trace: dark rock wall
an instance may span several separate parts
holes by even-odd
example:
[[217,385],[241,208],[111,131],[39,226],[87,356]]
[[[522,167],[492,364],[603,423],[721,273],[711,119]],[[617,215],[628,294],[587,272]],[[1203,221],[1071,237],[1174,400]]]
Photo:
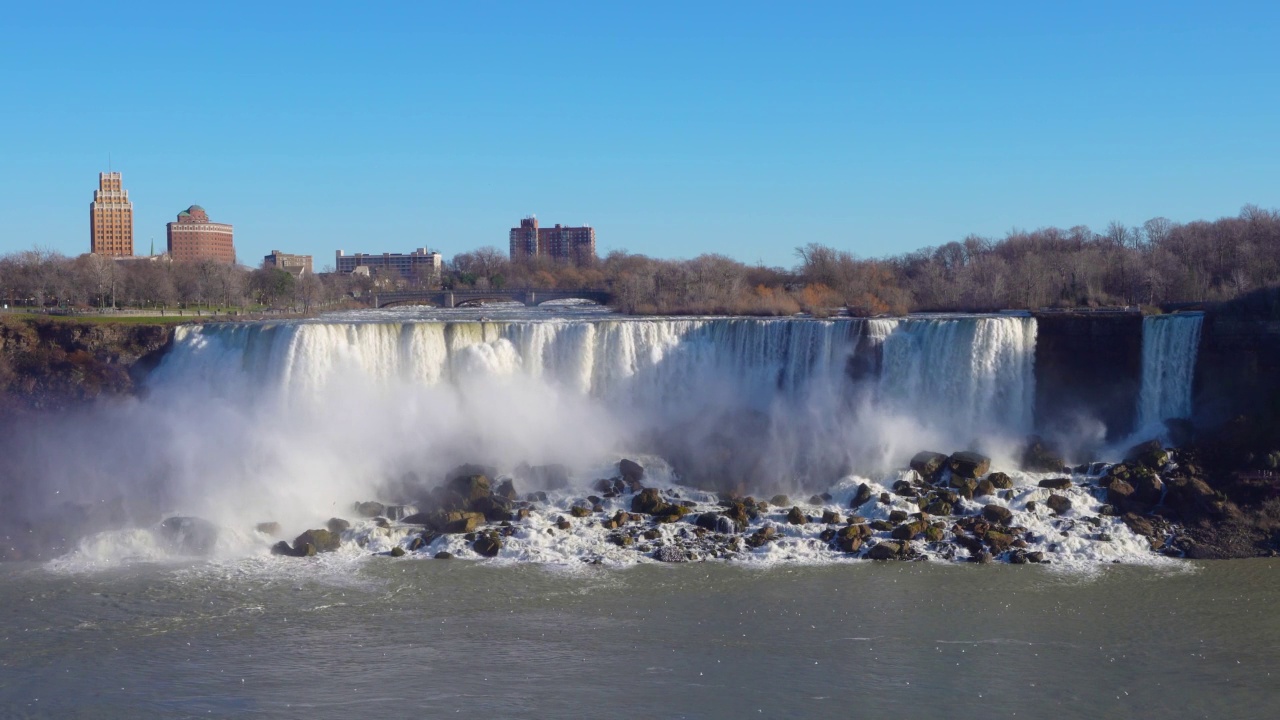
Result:
[[1199,425],[1214,425],[1242,414],[1275,418],[1280,415],[1280,321],[1272,320],[1238,319],[1229,315],[1208,311],[1202,325],[1201,344],[1197,361],[1193,401],[1195,419]]
[[135,392],[140,380],[160,359],[173,337],[173,325],[90,323],[67,320],[2,318],[0,322],[0,410],[47,409],[68,408],[101,396],[126,395]]
[[1082,419],[1093,418],[1104,422],[1109,440],[1121,438],[1132,430],[1141,386],[1142,349],[1142,317],[1136,313],[1063,313],[1037,313],[1036,379],[1035,422],[1038,432],[1051,435],[1058,431],[1071,435]]

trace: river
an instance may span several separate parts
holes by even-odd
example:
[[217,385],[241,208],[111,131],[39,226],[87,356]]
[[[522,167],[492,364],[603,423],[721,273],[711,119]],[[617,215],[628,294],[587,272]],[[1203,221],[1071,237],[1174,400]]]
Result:
[[717,563],[566,570],[541,566],[372,558],[302,564],[283,558],[230,563],[144,564],[84,575],[24,564],[0,564],[0,713],[7,717],[110,718],[163,717],[406,717],[547,718],[895,717],[938,714],[953,717],[1114,718],[1271,718],[1280,702],[1280,578],[1273,560],[1189,563],[1174,569],[1116,566],[1071,573],[1050,568],[913,563],[780,567],[758,570]]

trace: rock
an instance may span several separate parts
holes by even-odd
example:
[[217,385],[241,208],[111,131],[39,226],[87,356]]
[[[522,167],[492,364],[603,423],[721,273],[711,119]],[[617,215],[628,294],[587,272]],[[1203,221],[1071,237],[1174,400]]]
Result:
[[484,474],[473,474],[471,475],[463,475],[452,478],[447,485],[447,489],[458,495],[468,504],[491,495],[490,479]]
[[437,532],[452,534],[460,534],[472,532],[478,528],[484,521],[484,515],[479,512],[457,510],[449,512],[433,513],[427,525]]
[[720,520],[724,517],[718,513],[710,512],[699,515],[695,520],[695,526],[715,532],[720,526]]
[[1153,460],[1158,459],[1158,453],[1162,453],[1167,457],[1167,453],[1164,453],[1163,446],[1159,440],[1154,438],[1133,446],[1126,452],[1125,459],[1126,463],[1135,463],[1146,466],[1154,470],[1157,470],[1164,466],[1162,462],[1160,465],[1151,465],[1143,459],[1148,458]]
[[956,475],[952,475],[950,482],[951,486],[956,488],[958,495],[967,499],[972,499],[976,492],[978,481],[972,478],[966,478]]
[[903,556],[909,546],[906,542],[891,541],[883,541],[871,547],[865,556],[869,559],[874,560],[890,560],[897,559]]
[[281,540],[273,545],[271,549],[271,555],[291,556],[297,556],[294,550],[287,541]]
[[679,520],[689,513],[689,508],[683,505],[670,504],[665,506],[657,513],[653,516],[655,521],[661,523],[673,523]]
[[774,496],[773,496],[769,502],[772,505],[781,507],[792,503],[786,495],[779,494]]
[[453,559],[454,555],[447,551],[441,551],[433,555],[434,559],[441,560],[446,560]]
[[838,524],[844,521],[839,513],[831,510],[824,510],[822,515],[821,522],[825,524]]
[[881,504],[887,505],[893,503],[892,498],[890,494],[886,492],[882,492],[879,496],[878,501]]
[[870,487],[867,483],[861,483],[855,495],[850,503],[850,508],[855,510],[871,500],[872,496],[872,491]]
[[924,508],[924,512],[937,516],[947,516],[951,515],[953,511],[953,507],[951,503],[943,499],[936,499]]
[[926,541],[934,543],[941,542],[945,536],[945,531],[942,527],[931,525],[925,529],[924,534]]
[[911,469],[918,473],[921,477],[927,480],[932,478],[944,467],[947,462],[948,458],[945,454],[929,451],[923,451],[918,453],[911,459],[910,464]]
[[623,459],[619,461],[619,472],[624,482],[630,487],[634,489],[640,488],[645,472],[644,467],[637,463],[629,459]]
[[389,555],[392,557],[401,557],[405,555],[406,551],[403,547],[395,546],[390,550]]
[[1012,511],[1002,506],[992,504],[984,505],[982,512],[984,517],[992,523],[1003,525],[1007,525],[1011,522],[1013,515]]
[[1012,479],[1005,473],[1001,472],[994,472],[987,475],[986,480],[990,481],[993,486],[998,489],[1010,489],[1013,485]]
[[895,494],[904,497],[915,497],[919,495],[919,492],[913,484],[907,480],[899,480],[894,483],[892,487]]
[[384,515],[386,508],[382,503],[371,501],[366,502],[358,502],[354,504],[353,509],[356,514],[362,517],[371,518]]
[[1044,553],[1039,551],[1034,551],[1026,553],[1026,558],[1029,562],[1036,563],[1040,563],[1044,562]]
[[980,564],[990,564],[994,559],[991,552],[984,550],[978,553],[973,559]]
[[985,478],[979,481],[978,481],[972,492],[973,497],[983,497],[996,494],[996,488],[989,478]]
[[334,517],[329,519],[326,526],[331,533],[339,534],[349,529],[350,527],[350,523],[343,519]]
[[1023,453],[1021,466],[1023,470],[1035,472],[1061,472],[1065,465],[1064,459],[1054,451],[1039,436],[1031,436]]
[[386,505],[383,516],[393,521],[401,521],[405,518],[415,514],[419,511],[415,505]]
[[1001,532],[989,530],[984,536],[984,539],[991,548],[993,552],[998,553],[1005,551],[1011,547],[1015,539],[1013,535]]
[[735,524],[737,530],[745,529],[750,523],[751,515],[744,502],[734,502],[722,515]]
[[884,520],[875,520],[868,524],[870,528],[876,531],[890,531],[896,526],[892,522]]
[[219,528],[209,521],[196,517],[176,516],[165,519],[160,526],[161,536],[178,552],[190,555],[207,555],[213,550],[219,535]]
[[1146,473],[1137,476],[1133,482],[1134,491],[1133,498],[1137,501],[1149,505],[1153,505],[1159,502],[1164,490],[1164,485],[1158,476],[1150,473]]
[[971,478],[975,479],[986,474],[990,467],[990,458],[975,452],[965,451],[953,454],[949,459],[948,464],[953,474],[966,478]]
[[570,515],[576,518],[584,518],[590,516],[592,513],[590,508],[585,507],[578,505],[574,505],[569,510]]
[[1107,499],[1108,503],[1122,508],[1126,507],[1134,494],[1135,490],[1133,486],[1124,480],[1114,479],[1108,487],[1107,492]]
[[905,522],[908,518],[908,514],[902,510],[895,510],[890,512],[888,518],[891,523],[900,523]]
[[311,529],[298,536],[294,542],[295,551],[307,544],[312,545],[316,551],[324,553],[336,551],[342,545],[339,535],[326,529]]
[[569,520],[561,516],[557,518],[556,523],[557,528],[563,531],[571,530],[572,525]]
[[517,500],[519,496],[514,486],[514,480],[511,478],[503,478],[494,491],[494,495],[513,502]]
[[668,505],[662,499],[659,491],[655,488],[648,488],[641,491],[632,498],[631,511],[635,513],[653,514],[657,514],[664,509]]
[[891,531],[891,537],[897,540],[910,540],[925,532],[929,527],[928,523],[922,520],[918,520],[913,522],[900,525]]
[[653,555],[653,558],[661,562],[676,563],[688,562],[689,558],[687,552],[683,549],[674,545],[665,545],[656,550]]
[[787,513],[787,523],[795,525],[803,525],[808,523],[809,521],[808,517],[796,505]]
[[490,522],[510,521],[514,517],[512,501],[505,496],[496,494],[477,499],[470,503],[472,511],[480,513]]
[[1127,513],[1122,517],[1122,521],[1136,534],[1151,538],[1158,538],[1159,534],[1155,526],[1150,519],[1133,513]]
[[472,545],[472,549],[479,554],[486,557],[496,557],[503,546],[500,536],[495,532],[487,532],[479,533]]
[[1026,511],[1032,513],[1036,512],[1039,506],[1035,501],[1028,501],[1025,507]]
[[984,547],[980,539],[959,533],[954,534],[954,540],[957,545],[969,551],[970,555],[976,555],[984,551]]
[[1055,494],[1051,494],[1045,503],[1053,512],[1060,515],[1072,510],[1072,504],[1071,500],[1063,496]]
[[277,536],[281,531],[281,525],[277,522],[265,522],[263,523],[259,523],[256,527],[257,532],[271,536]]
[[766,544],[774,538],[776,534],[775,528],[771,525],[767,525],[760,528],[747,539],[747,544],[752,548],[760,547]]

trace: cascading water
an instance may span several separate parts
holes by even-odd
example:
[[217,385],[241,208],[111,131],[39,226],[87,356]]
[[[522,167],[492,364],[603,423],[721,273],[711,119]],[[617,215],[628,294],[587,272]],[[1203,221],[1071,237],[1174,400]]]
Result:
[[898,321],[891,331],[882,335],[882,368],[879,383],[881,401],[895,410],[918,417],[927,423],[972,432],[978,437],[985,433],[1023,435],[1031,430],[1035,386],[1034,365],[1037,326],[1034,318],[1014,316],[958,318],[915,318]]
[[1138,422],[1139,433],[1159,432],[1165,419],[1190,417],[1192,408],[1192,392],[1203,314],[1196,312],[1146,316],[1143,320],[1142,381],[1139,401]]

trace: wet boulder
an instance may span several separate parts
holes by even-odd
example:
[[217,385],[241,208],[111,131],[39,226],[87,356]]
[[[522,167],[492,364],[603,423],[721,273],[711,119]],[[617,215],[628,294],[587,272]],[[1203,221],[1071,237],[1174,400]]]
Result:
[[1124,480],[1118,479],[1113,479],[1107,489],[1107,502],[1112,505],[1122,508],[1127,508],[1135,492],[1134,486]]
[[776,534],[775,528],[771,525],[767,525],[760,528],[747,539],[748,546],[755,548],[761,547],[775,538]]
[[400,522],[405,518],[415,514],[419,511],[416,506],[408,504],[399,504],[395,505],[387,505],[382,515],[392,521]]
[[354,512],[361,517],[370,518],[384,515],[386,509],[385,505],[379,502],[371,501],[366,502],[358,502],[353,505]]
[[1039,481],[1038,487],[1054,490],[1065,490],[1071,488],[1073,485],[1072,479],[1065,477],[1051,478]]
[[899,541],[889,540],[878,543],[870,548],[865,557],[872,560],[891,560],[900,559],[904,557],[910,547],[908,543]]
[[820,521],[825,524],[836,524],[840,523],[844,520],[839,513],[831,510],[824,510]]
[[1158,471],[1169,462],[1169,455],[1158,439],[1152,439],[1134,446],[1126,454],[1126,462],[1138,464],[1149,469]]
[[949,459],[948,464],[953,474],[962,477],[975,479],[986,474],[990,468],[990,458],[975,452],[967,451],[954,453]]
[[929,526],[927,522],[923,520],[917,520],[910,523],[906,523],[898,526],[891,531],[891,537],[897,540],[911,540],[924,533]]
[[478,528],[484,521],[484,515],[476,512],[456,510],[447,512],[442,511],[429,515],[427,526],[436,532],[450,534],[460,534],[472,532]]
[[212,551],[220,534],[217,526],[206,520],[196,517],[178,516],[165,519],[160,525],[160,535],[178,552],[190,555],[207,555]]
[[641,513],[653,515],[658,514],[664,510],[668,505],[662,498],[657,488],[646,488],[641,491],[632,498],[631,511],[634,513]]
[[496,557],[499,553],[503,546],[501,538],[497,532],[492,531],[478,533],[472,545],[472,549],[478,554],[485,557]]
[[850,503],[850,508],[855,510],[871,500],[873,495],[871,488],[867,483],[861,483]]
[[990,482],[996,489],[1010,489],[1013,485],[1012,479],[1006,473],[1000,472],[993,472],[987,475],[986,480]]
[[291,557],[298,556],[294,549],[289,544],[287,541],[281,540],[273,545],[270,551],[272,555]]
[[929,480],[935,477],[943,468],[946,465],[948,458],[945,454],[929,451],[922,451],[913,456],[910,462],[910,467],[924,479]]
[[503,478],[494,491],[494,495],[512,502],[518,500],[519,496],[515,488],[513,478]]
[[301,534],[295,539],[294,544],[295,551],[307,545],[313,546],[316,552],[326,553],[336,551],[341,546],[341,539],[339,535],[326,529],[312,529]]
[[953,504],[942,498],[937,498],[925,506],[924,511],[930,515],[941,516],[946,516],[951,515],[953,511]]
[[787,515],[787,523],[795,525],[803,525],[808,523],[809,519],[801,509],[797,506],[793,506]]
[[259,523],[256,527],[256,531],[265,535],[274,536],[278,535],[282,529],[278,522],[265,522],[263,523]]
[[1073,505],[1071,500],[1064,496],[1055,494],[1051,494],[1045,503],[1054,513],[1061,515],[1071,510]]
[[584,518],[591,515],[591,509],[580,505],[575,505],[569,508],[569,512],[572,517],[579,518]]
[[619,461],[619,474],[628,487],[635,489],[641,488],[645,472],[644,467],[637,462],[625,458]]
[[1007,525],[1012,521],[1013,515],[1012,511],[1005,507],[993,504],[989,504],[984,506],[982,511],[983,517],[992,523],[1003,525]]
[[469,504],[482,498],[486,498],[492,494],[489,477],[482,474],[471,474],[453,477],[448,483],[447,489],[462,498],[463,501]]
[[392,557],[401,557],[405,555],[406,551],[403,547],[399,546],[395,546],[390,550],[388,554]]
[[350,523],[344,519],[335,517],[328,520],[326,526],[331,533],[340,534],[350,528]]

